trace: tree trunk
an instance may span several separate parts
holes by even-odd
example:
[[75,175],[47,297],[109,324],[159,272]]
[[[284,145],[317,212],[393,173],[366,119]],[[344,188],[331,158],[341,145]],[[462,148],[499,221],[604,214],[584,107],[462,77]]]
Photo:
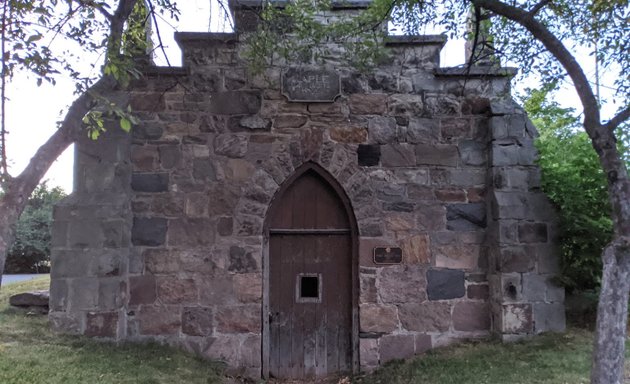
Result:
[[618,244],[613,242],[603,251],[603,274],[597,313],[597,319],[591,378],[591,384],[619,384],[623,383],[626,331],[627,333],[628,303],[630,288],[630,244]]

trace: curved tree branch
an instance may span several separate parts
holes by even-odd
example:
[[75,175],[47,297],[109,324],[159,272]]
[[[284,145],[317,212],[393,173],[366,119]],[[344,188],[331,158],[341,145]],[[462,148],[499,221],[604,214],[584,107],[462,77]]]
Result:
[[472,4],[489,10],[498,15],[502,16],[519,24],[526,28],[536,39],[540,41],[553,56],[558,60],[573,82],[584,109],[585,127],[595,127],[601,125],[600,111],[597,99],[583,70],[575,58],[559,39],[543,24],[536,20],[531,13],[518,7],[512,6],[496,0],[471,0]]
[[603,125],[604,128],[610,131],[612,131],[617,128],[620,124],[629,119],[630,119],[630,107],[628,107],[616,114],[613,118]]

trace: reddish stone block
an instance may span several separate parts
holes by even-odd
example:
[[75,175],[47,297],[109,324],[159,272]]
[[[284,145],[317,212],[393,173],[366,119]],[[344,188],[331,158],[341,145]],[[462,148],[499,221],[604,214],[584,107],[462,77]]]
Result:
[[362,332],[375,332],[390,333],[398,328],[398,324],[397,311],[395,306],[387,306],[366,304],[360,306],[359,314],[360,330]]
[[426,332],[444,332],[449,330],[451,321],[451,304],[443,302],[426,302],[424,303],[412,303],[399,306],[399,317],[402,324],[403,328],[409,331]]
[[428,264],[431,258],[430,243],[429,237],[425,233],[420,235],[417,235],[406,238],[401,241],[401,246],[405,263],[410,264]]
[[275,129],[292,128],[298,128],[304,125],[307,121],[307,117],[302,115],[292,114],[288,115],[281,115],[276,117],[273,122],[273,126]]
[[437,199],[444,202],[466,202],[466,194],[464,190],[458,189],[439,189],[435,191]]
[[245,274],[238,274],[234,275],[233,282],[234,291],[239,301],[243,303],[259,303],[262,299],[262,275],[259,273],[247,273]]
[[216,313],[217,331],[221,333],[260,333],[262,324],[261,315],[261,307],[258,305],[249,305],[246,306],[222,307],[218,309]]
[[140,334],[145,335],[170,335],[177,334],[181,325],[181,319],[180,308],[177,306],[142,306],[140,310],[137,313],[137,318],[139,325]]
[[379,344],[380,360],[381,364],[385,363],[392,360],[401,359],[405,359],[413,356],[415,348],[414,335],[410,334],[408,335],[388,335],[381,338]]
[[488,303],[468,302],[460,302],[455,305],[453,312],[453,325],[455,330],[472,332],[473,331],[486,331],[490,330],[491,323],[490,318],[490,311]]
[[156,283],[154,275],[143,275],[141,276],[131,276],[129,279],[129,288],[130,292],[129,301],[129,305],[149,304],[153,304],[157,298]]
[[383,114],[386,110],[387,106],[386,102],[387,98],[387,94],[352,94],[348,101],[348,105],[352,114]]
[[329,132],[331,140],[341,143],[364,143],[367,141],[368,135],[367,129],[364,127],[359,125],[345,124],[347,125],[334,126],[330,128]]
[[415,337],[415,354],[422,354],[428,351],[433,348],[432,342],[432,338],[430,335],[424,334],[417,334]]
[[167,304],[171,304],[192,303],[197,301],[198,294],[197,293],[197,288],[193,279],[180,279],[176,277],[159,277],[157,280],[157,292],[160,302]]
[[117,336],[118,322],[119,317],[117,312],[98,313],[88,312],[86,318],[86,324],[85,335],[92,337],[114,338]]

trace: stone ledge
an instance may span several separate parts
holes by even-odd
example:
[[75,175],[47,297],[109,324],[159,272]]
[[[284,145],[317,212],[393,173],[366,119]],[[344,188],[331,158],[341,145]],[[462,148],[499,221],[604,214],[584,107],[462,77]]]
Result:
[[183,48],[182,45],[193,43],[205,43],[209,42],[226,43],[239,43],[238,34],[234,33],[223,33],[201,32],[175,32],[174,37],[179,46]]
[[[346,9],[367,9],[371,4],[373,0],[331,0],[331,10]],[[231,9],[258,9],[262,8],[263,0],[230,0],[229,5]],[[268,2],[276,7],[280,8],[285,7],[288,2],[287,0],[276,0]]]
[[147,76],[184,76],[188,75],[188,69],[183,67],[170,67],[156,66],[152,65],[142,69],[142,73]]
[[518,71],[517,68],[509,67],[488,67],[474,66],[472,67],[460,67],[438,68],[434,70],[436,77],[474,78],[497,77],[512,77],[516,75]]
[[448,39],[445,35],[390,35],[385,38],[385,46],[391,46],[410,45],[414,46],[435,45],[439,45],[441,49],[444,46]]

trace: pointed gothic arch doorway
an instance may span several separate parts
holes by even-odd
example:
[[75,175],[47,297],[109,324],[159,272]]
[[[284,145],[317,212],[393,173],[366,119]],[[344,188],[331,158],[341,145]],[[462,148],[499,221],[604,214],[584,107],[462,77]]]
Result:
[[325,170],[315,163],[307,163],[296,170],[294,174],[283,184],[271,203],[265,223],[265,278],[263,310],[263,376],[268,377],[300,379],[319,377],[345,372],[356,372],[358,368],[358,300],[357,225],[349,200],[336,180]]

